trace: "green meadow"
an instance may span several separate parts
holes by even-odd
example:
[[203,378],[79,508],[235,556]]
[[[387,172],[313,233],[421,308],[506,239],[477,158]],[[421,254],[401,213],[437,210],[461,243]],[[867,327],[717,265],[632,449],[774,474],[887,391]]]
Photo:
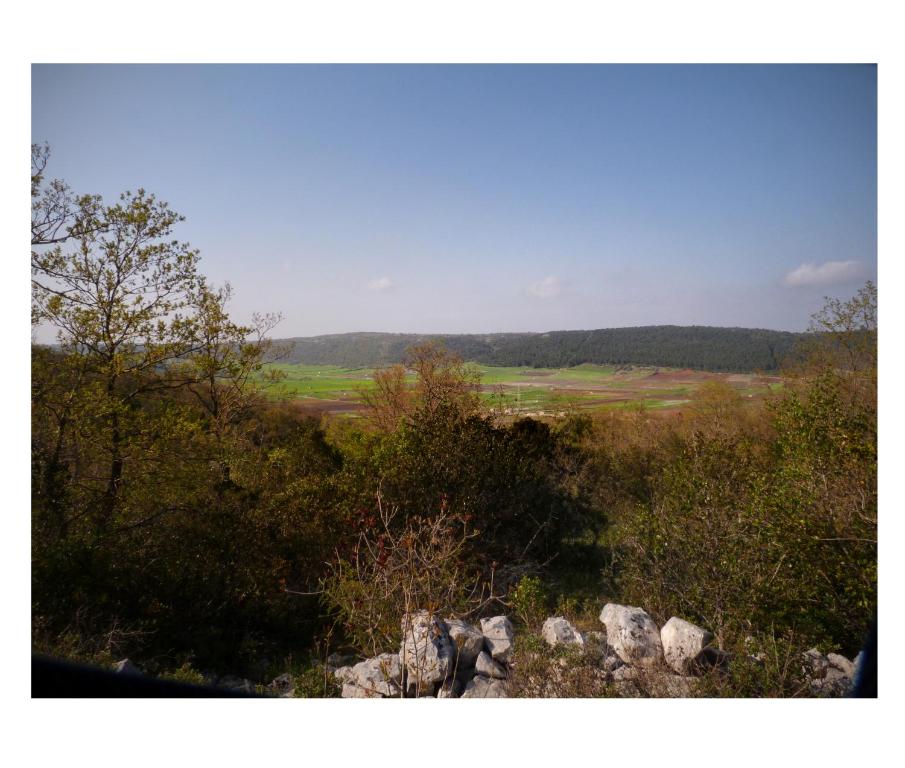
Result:
[[[480,377],[483,397],[489,406],[504,413],[534,413],[538,415],[554,415],[574,410],[645,409],[657,410],[682,408],[690,402],[696,390],[704,381],[715,378],[729,380],[726,375],[639,366],[585,365],[569,368],[542,368],[472,365]],[[267,392],[270,399],[298,401],[320,410],[353,412],[361,406],[362,393],[373,388],[373,368],[345,368],[340,366],[273,363],[267,365],[263,375],[277,373],[280,379],[269,386]],[[781,385],[775,381],[764,381],[753,375],[741,377],[735,375],[731,384],[746,398],[759,397]]]

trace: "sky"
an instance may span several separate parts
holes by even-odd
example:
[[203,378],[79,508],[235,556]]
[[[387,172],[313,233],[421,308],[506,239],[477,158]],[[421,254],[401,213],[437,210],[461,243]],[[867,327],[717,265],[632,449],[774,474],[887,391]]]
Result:
[[803,330],[826,296],[848,298],[877,273],[877,90],[875,66],[821,65],[582,66],[36,65],[32,69],[32,139],[52,146],[48,176],[65,179],[78,193],[99,193],[111,202],[123,191],[145,187],[186,217],[174,235],[201,250],[201,270],[214,284],[231,283],[233,317],[245,323],[254,311],[283,313],[275,335],[284,337],[360,331],[475,333],[688,324]]

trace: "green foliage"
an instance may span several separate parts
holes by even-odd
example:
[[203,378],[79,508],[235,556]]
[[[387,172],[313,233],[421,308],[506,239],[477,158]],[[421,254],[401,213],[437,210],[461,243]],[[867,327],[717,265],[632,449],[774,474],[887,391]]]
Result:
[[341,691],[341,686],[332,674],[328,673],[323,665],[313,665],[305,669],[294,678],[294,686],[293,696],[300,698],[339,698]]
[[548,601],[548,597],[540,579],[536,576],[524,576],[510,593],[509,599],[515,613],[526,627],[534,627],[545,619]]
[[776,371],[802,338],[801,334],[755,329],[690,326],[649,326],[581,331],[557,331],[541,334],[531,333],[423,336],[411,334],[356,333],[284,340],[290,349],[287,360],[294,363],[337,365],[352,368],[395,364],[403,362],[410,347],[427,342],[438,342],[463,359],[487,365],[544,368],[572,367],[587,363],[603,365],[633,364],[722,371]]
[[177,668],[171,671],[164,672],[159,675],[161,679],[187,684],[202,686],[206,685],[207,682],[203,674],[194,669],[190,662],[187,661]]

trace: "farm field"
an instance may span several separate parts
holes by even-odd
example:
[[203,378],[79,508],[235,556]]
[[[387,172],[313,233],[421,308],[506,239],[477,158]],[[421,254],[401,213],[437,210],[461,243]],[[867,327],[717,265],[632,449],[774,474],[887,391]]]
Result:
[[[583,365],[571,368],[541,368],[474,365],[481,378],[482,395],[490,406],[505,415],[529,415],[539,417],[556,417],[574,409],[591,410],[642,408],[664,412],[676,412],[688,406],[700,386],[707,381],[724,381],[737,390],[746,399],[757,399],[782,386],[780,377],[755,374],[732,374],[657,367]],[[276,364],[266,366],[271,370],[280,372],[284,378],[268,388],[268,395],[271,399],[292,401],[313,413],[328,413],[353,416],[363,408],[361,393],[373,388],[373,368],[345,368],[327,365]]]

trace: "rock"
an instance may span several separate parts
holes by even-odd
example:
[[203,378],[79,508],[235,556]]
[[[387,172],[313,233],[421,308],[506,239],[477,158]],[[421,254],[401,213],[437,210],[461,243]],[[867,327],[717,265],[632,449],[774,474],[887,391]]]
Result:
[[463,689],[463,685],[458,678],[449,678],[440,687],[436,695],[437,698],[456,698],[460,697]]
[[462,698],[509,698],[508,686],[506,682],[478,675],[471,681],[467,685],[461,697]]
[[477,658],[475,668],[476,673],[483,676],[498,679],[506,679],[507,673],[504,667],[492,659],[486,651],[482,651]]
[[290,673],[284,673],[275,678],[268,687],[272,693],[282,697],[291,697],[294,691],[294,681]]
[[481,630],[485,639],[485,643],[493,659],[504,664],[509,662],[512,654],[514,633],[511,622],[506,616],[499,616],[481,620]]
[[666,661],[672,669],[680,675],[688,674],[695,665],[695,661],[704,649],[713,639],[713,634],[689,622],[677,617],[673,617],[660,629],[660,635],[663,652]]
[[446,619],[445,622],[450,636],[455,643],[458,655],[456,667],[466,669],[473,667],[478,656],[484,650],[484,636],[478,628],[464,621],[456,619]]
[[649,615],[639,607],[625,606],[611,603],[605,605],[600,615],[600,621],[606,626],[608,642],[625,663],[648,667],[655,666],[662,657],[662,644],[658,627]]
[[842,655],[834,653],[830,653],[826,657],[830,669],[835,669],[845,677],[850,679],[854,679],[855,673],[855,667],[854,663],[850,661]]
[[130,659],[127,658],[114,663],[114,670],[117,674],[132,675],[141,675],[142,673],[140,669],[132,663]]
[[552,647],[560,645],[571,645],[584,646],[584,639],[571,623],[563,617],[550,617],[544,623],[541,632],[542,636],[547,643]]
[[353,678],[352,672],[353,666],[344,666],[334,670],[334,678],[341,683],[351,682]]
[[414,689],[416,696],[429,687],[432,692],[437,683],[441,682],[453,671],[456,654],[456,647],[448,632],[445,624],[442,620],[426,611],[421,611],[403,618],[402,622],[403,640],[399,656],[402,664],[408,672],[408,685]]
[[828,659],[815,648],[811,648],[802,654],[804,662],[803,671],[812,677],[819,678],[823,678],[829,666]]
[[402,688],[402,667],[398,654],[386,653],[359,663],[352,667],[349,682],[366,691],[375,693],[383,697],[395,697],[400,696]]
[[621,667],[625,666],[624,663],[617,654],[612,653],[604,658],[602,666],[605,672],[612,672]]
[[382,698],[379,693],[367,690],[358,686],[353,683],[345,683],[342,688],[341,697],[344,698]]
[[824,697],[843,697],[848,695],[851,689],[852,682],[850,678],[844,676],[840,674],[837,676],[830,676],[823,678],[814,679],[810,681],[810,690],[814,695]]

